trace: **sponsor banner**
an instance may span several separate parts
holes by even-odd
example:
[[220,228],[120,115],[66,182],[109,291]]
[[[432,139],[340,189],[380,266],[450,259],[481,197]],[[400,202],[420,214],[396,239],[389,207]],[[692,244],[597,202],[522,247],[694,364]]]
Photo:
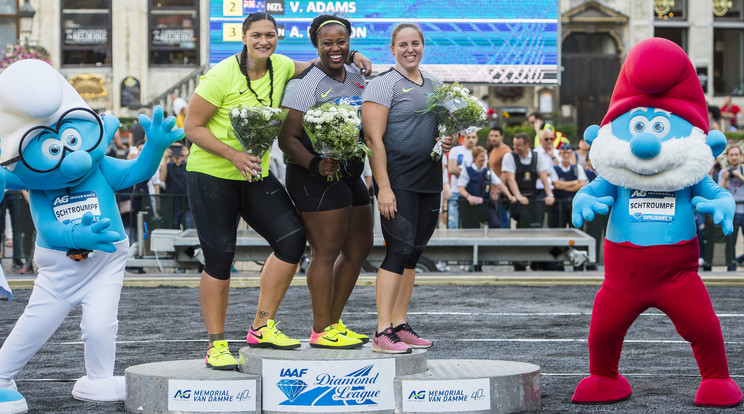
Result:
[[168,380],[168,411],[197,412],[257,412],[257,403],[256,396],[257,384],[256,380],[214,381],[184,380]]
[[262,396],[263,410],[267,411],[290,412],[344,412],[390,410],[395,408],[394,384],[395,368],[395,360],[391,358],[378,360],[322,361],[285,361],[264,359],[262,367],[263,392]]
[[83,215],[87,212],[92,212],[95,221],[99,221],[101,214],[98,199],[95,191],[86,191],[54,197],[52,205],[56,220],[62,222],[69,220],[72,222],[79,222]]
[[407,413],[412,412],[453,412],[486,411],[491,409],[490,392],[490,383],[488,378],[480,378],[478,379],[448,380],[431,380],[427,381],[407,380],[402,380],[402,411]]
[[647,222],[651,221],[662,222],[670,222],[674,219],[676,198],[674,192],[645,191],[637,190],[632,190],[629,201],[629,211],[631,222]]

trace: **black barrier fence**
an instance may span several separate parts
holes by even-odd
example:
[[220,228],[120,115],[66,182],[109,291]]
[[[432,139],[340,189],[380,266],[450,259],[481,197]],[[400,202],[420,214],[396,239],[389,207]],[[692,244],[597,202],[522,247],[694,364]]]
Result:
[[[186,194],[152,194],[140,192],[128,193],[117,192],[117,198],[123,223],[131,242],[137,241],[141,230],[144,238],[156,229],[181,229],[194,228]],[[571,200],[557,200],[553,206],[546,206],[544,201],[531,200],[527,206],[512,204],[503,198],[495,202],[485,199],[483,204],[472,206],[465,200],[449,201],[458,203],[459,228],[478,228],[488,224],[490,217],[500,222],[502,211],[509,211],[509,222],[511,227],[526,228],[570,227]],[[28,264],[28,258],[32,257],[35,240],[35,231],[28,203],[21,191],[7,191],[3,201],[0,205],[0,239],[4,241],[1,245],[3,258],[12,258],[15,266],[19,260]],[[709,216],[705,216],[699,236],[704,267],[727,264],[725,260],[725,239],[719,226],[715,225]],[[602,263],[602,248],[608,215],[597,215],[594,221],[584,223],[582,230],[597,240],[597,261]],[[8,235],[6,217],[9,217],[12,231],[12,238]],[[142,216],[142,227],[138,226],[138,215]]]
[[[504,211],[509,213],[509,227],[524,228],[551,228],[574,227],[571,223],[571,200],[556,200],[552,206],[548,206],[541,200],[533,200],[526,206],[517,203],[513,204],[503,198],[496,201],[486,200],[481,204],[475,205],[470,205],[467,200],[461,198],[457,200],[448,200],[449,205],[457,201],[458,209],[458,228],[478,228],[498,223],[499,228]],[[699,243],[704,270],[710,270],[711,265],[731,265],[726,262],[726,256],[734,257],[734,243],[728,243],[729,252],[725,255],[726,238],[721,231],[721,227],[714,224],[712,218],[705,215],[702,223],[697,223]],[[596,255],[598,263],[602,263],[603,242],[609,215],[601,215],[597,214],[592,222],[585,222],[581,230],[596,239]]]
[[[175,229],[193,228],[187,197],[185,194],[153,194],[137,192],[133,193],[125,193],[117,192],[116,196],[125,230],[131,242],[137,242],[140,230],[144,232],[143,237],[156,229]],[[21,191],[6,191],[3,201],[0,205],[0,239],[3,240],[2,247],[2,258],[13,258],[13,267],[19,269],[29,263],[28,259],[32,257],[36,233],[28,203]],[[143,219],[142,228],[138,226],[138,215],[142,215]],[[12,232],[12,238],[6,235]],[[11,219],[8,227],[7,218]]]

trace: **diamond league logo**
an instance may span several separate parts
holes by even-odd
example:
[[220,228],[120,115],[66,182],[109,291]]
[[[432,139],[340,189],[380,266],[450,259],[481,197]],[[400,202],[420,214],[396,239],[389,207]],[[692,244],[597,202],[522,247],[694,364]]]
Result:
[[[315,378],[312,388],[302,378],[285,378],[277,382],[278,387],[288,399],[278,405],[309,406],[323,406],[378,405],[377,399],[381,393],[378,385],[379,381],[379,373],[372,374],[373,365],[369,365],[342,376],[337,376],[326,373],[318,374]],[[288,370],[282,370],[282,376],[298,376],[297,370]]]

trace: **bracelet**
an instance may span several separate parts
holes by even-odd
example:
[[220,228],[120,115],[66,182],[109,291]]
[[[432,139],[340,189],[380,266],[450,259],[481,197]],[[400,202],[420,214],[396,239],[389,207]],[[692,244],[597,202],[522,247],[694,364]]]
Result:
[[353,63],[353,60],[356,53],[358,53],[359,52],[355,50],[351,50],[349,54],[349,59],[350,63]]
[[322,157],[318,155],[311,159],[308,166],[308,169],[311,174],[315,176],[320,176],[319,169],[319,165],[322,159]]

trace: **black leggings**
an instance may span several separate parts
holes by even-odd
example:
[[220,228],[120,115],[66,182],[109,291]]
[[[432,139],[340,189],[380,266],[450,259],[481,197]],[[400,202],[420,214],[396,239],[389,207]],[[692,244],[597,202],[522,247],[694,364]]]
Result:
[[382,269],[401,275],[405,269],[415,269],[417,263],[433,233],[436,228],[439,217],[440,207],[440,193],[422,193],[393,189],[396,200],[397,211],[394,218],[389,220],[380,214],[382,231],[386,245],[386,255],[381,265]]
[[286,187],[298,210],[303,213],[335,210],[351,206],[355,207],[370,204],[369,191],[360,177],[354,177],[344,176],[340,179],[329,180],[325,177],[312,176],[308,170],[292,162],[288,162],[286,170]]
[[238,216],[242,218],[269,243],[278,259],[291,264],[298,263],[305,249],[306,239],[303,225],[289,197],[279,181],[271,173],[261,181],[253,182],[223,179],[196,172],[187,172],[187,184],[189,203],[205,260],[205,272],[216,279],[229,280],[236,247]]

